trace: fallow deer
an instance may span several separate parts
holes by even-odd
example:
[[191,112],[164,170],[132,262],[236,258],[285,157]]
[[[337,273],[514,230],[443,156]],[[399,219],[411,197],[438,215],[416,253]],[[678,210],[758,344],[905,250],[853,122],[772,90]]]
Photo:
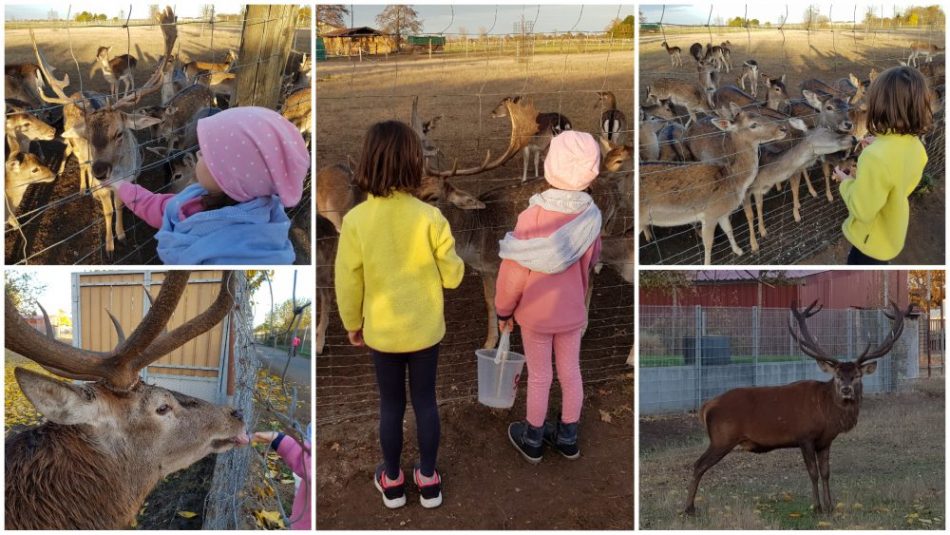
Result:
[[312,118],[311,87],[308,85],[289,94],[282,104],[281,113],[283,117],[295,125],[309,145],[312,134]]
[[[71,96],[66,95],[62,83],[52,78],[48,64],[37,48],[35,37],[31,31],[34,52],[45,77],[56,94],[55,98],[43,96],[44,101],[64,106],[64,115],[70,123],[61,136],[68,142],[85,150],[77,153],[81,169],[86,158],[91,162],[88,168],[99,184],[94,193],[100,201],[103,210],[106,232],[105,247],[107,256],[111,256],[114,251],[114,242],[112,229],[113,201],[111,189],[105,186],[114,179],[122,179],[134,181],[141,170],[143,155],[134,131],[158,124],[159,120],[144,114],[123,111],[135,105],[144,97],[160,90],[164,67],[169,59],[177,37],[176,18],[170,6],[160,12],[156,16],[164,36],[164,53],[154,72],[142,87],[109,104],[103,105],[100,96],[75,93]],[[115,237],[122,241],[125,237],[121,201],[117,195],[115,200],[116,223]],[[81,171],[81,188],[83,178]]]
[[334,265],[339,236],[337,230],[332,223],[321,215],[317,215],[317,236],[316,259],[317,285],[317,298],[316,302],[318,318],[316,329],[316,351],[317,355],[323,354],[326,344],[326,335],[329,323],[330,314],[334,301]]
[[929,63],[932,62],[933,56],[945,50],[943,48],[931,43],[916,41],[911,43],[910,48],[911,52],[908,59],[907,63],[915,67],[918,67],[918,58],[923,57],[925,58],[925,62]]
[[[789,101],[789,115],[801,118],[810,129],[819,126],[823,126],[830,129],[837,129],[844,125],[854,133],[855,122],[851,119],[853,113],[847,101],[840,97],[832,95],[822,95],[803,88],[802,93],[802,99],[794,99]],[[828,202],[833,202],[834,198],[831,191],[831,175],[830,171],[825,174],[825,191]],[[803,171],[811,189],[811,185],[806,170]]]
[[[166,61],[163,71],[161,91],[161,106],[167,106],[170,100],[176,95],[191,85],[181,66],[177,55],[173,55],[170,61]],[[159,62],[163,59],[159,57]]]
[[666,41],[662,41],[661,45],[666,51],[668,54],[671,62],[671,66],[675,68],[676,67],[682,66],[682,52],[680,47],[676,46],[670,47]]
[[201,79],[210,76],[210,73],[219,72],[230,72],[234,71],[238,57],[236,52],[230,49],[229,50],[224,62],[209,62],[193,60],[184,64],[182,68],[187,78],[193,82],[202,83]]
[[728,40],[718,45],[707,44],[705,48],[705,53],[702,61],[711,62],[717,65],[721,71],[722,69],[727,73],[731,71],[731,65],[730,61],[731,57],[731,52],[727,46],[732,44]]
[[702,86],[686,80],[671,78],[658,78],[646,87],[646,96],[645,103],[651,106],[667,99],[670,104],[685,107],[692,123],[696,120],[695,112],[712,113],[712,107],[710,94],[706,92]]
[[87,382],[71,383],[21,368],[15,370],[16,381],[28,400],[48,421],[37,427],[7,437],[5,447],[5,520],[7,529],[80,530],[122,529],[131,525],[153,487],[162,479],[212,453],[221,453],[249,442],[243,413],[230,407],[216,405],[141,381],[139,374],[146,367],[223,321],[234,308],[235,276],[225,271],[218,294],[211,306],[172,329],[165,330],[188,284],[189,271],[168,271],[159,294],[136,329],[126,338],[114,319],[120,343],[110,352],[94,352],[65,344],[32,328],[20,315],[9,294],[5,298],[5,348],[32,360],[59,377]]
[[5,161],[5,210],[7,214],[6,219],[11,228],[19,228],[19,223],[16,217],[16,213],[28,187],[32,184],[51,183],[56,179],[56,175],[34,154],[26,152],[13,152]]
[[616,98],[612,92],[608,91],[597,91],[598,101],[594,106],[604,109],[601,119],[601,133],[612,143],[622,144],[626,128],[626,118],[624,113],[617,109]]
[[736,150],[727,160],[727,164],[640,162],[639,213],[639,231],[648,236],[648,225],[667,227],[683,225],[699,222],[701,226],[705,265],[711,264],[712,242],[717,225],[723,228],[736,255],[743,253],[735,241],[729,217],[742,203],[747,189],[754,179],[758,169],[760,144],[783,139],[786,135],[787,127],[767,120],[757,114],[744,111],[733,105],[734,120],[719,118],[713,119],[712,125],[726,132]]
[[[709,436],[709,445],[694,465],[685,508],[686,515],[695,513],[694,500],[700,480],[705,473],[736,448],[754,453],[765,453],[776,449],[797,448],[801,450],[811,483],[815,512],[830,514],[836,508],[830,489],[830,448],[837,435],[850,431],[857,423],[863,398],[863,376],[874,373],[878,364],[873,361],[887,355],[900,338],[904,328],[904,317],[911,313],[913,305],[903,312],[893,301],[889,312],[883,312],[891,321],[891,331],[873,351],[871,344],[853,361],[840,361],[826,352],[809,332],[806,320],[822,310],[815,300],[807,309],[799,310],[795,302],[790,306],[801,334],[789,323],[789,332],[804,354],[815,360],[822,371],[833,376],[829,381],[804,380],[781,386],[735,388],[704,403],[698,415]],[[822,480],[823,496],[819,497],[818,478]]]
[[[555,112],[537,113],[534,120],[537,124],[537,133],[523,148],[523,171],[522,182],[527,182],[528,162],[532,155],[534,160],[534,177],[539,178],[539,164],[541,156],[547,149],[552,138],[566,130],[572,130],[571,121],[565,116]],[[519,104],[522,100],[521,96],[506,97],[491,111],[491,117],[496,118],[509,117],[510,104]],[[617,116],[612,116],[611,123],[617,120]],[[605,120],[607,116],[609,109],[604,115]],[[604,124],[602,118],[602,129]],[[599,103],[604,101],[600,99]]]
[[764,85],[767,90],[766,99],[766,107],[775,110],[779,110],[788,105],[790,98],[785,84],[786,78],[785,74],[778,78],[771,78],[767,73],[760,73]]
[[332,224],[338,234],[341,230],[343,217],[358,201],[362,194],[353,181],[354,165],[350,160],[345,164],[336,164],[325,166],[319,170],[316,177],[317,189],[316,199],[318,215],[324,218]]
[[713,61],[704,60],[697,63],[698,84],[710,95],[714,93],[719,86],[720,76],[720,69]]
[[689,50],[691,57],[693,57],[695,61],[700,62],[703,58],[704,53],[704,49],[703,45],[698,42],[694,42],[690,47]]
[[757,97],[758,73],[758,62],[752,58],[743,62],[741,74],[737,79],[737,83],[742,90],[746,92],[746,83],[748,82],[750,86],[749,91],[753,98]]
[[667,120],[673,120],[677,118],[677,115],[672,106],[669,100],[654,100],[650,101],[652,102],[641,101],[640,110],[640,116],[642,121],[647,116],[652,116],[661,118]]
[[157,134],[156,139],[163,139],[167,151],[176,150],[192,150],[197,149],[197,120],[211,115],[213,95],[208,88],[199,84],[186,87],[175,95],[161,111],[160,122],[157,127]]
[[29,112],[29,103],[7,98],[6,102],[5,133],[10,153],[23,152],[28,152],[30,148],[30,142],[34,140],[54,140],[56,133],[56,129],[38,117]]
[[89,77],[92,78],[97,70],[101,70],[105,79],[109,82],[111,90],[111,94],[113,98],[118,98],[118,87],[120,80],[124,85],[124,89],[123,93],[128,93],[132,86],[132,75],[137,63],[137,59],[133,56],[129,54],[124,54],[110,58],[109,55],[113,47],[108,47],[100,46],[98,49],[95,62],[89,73]]

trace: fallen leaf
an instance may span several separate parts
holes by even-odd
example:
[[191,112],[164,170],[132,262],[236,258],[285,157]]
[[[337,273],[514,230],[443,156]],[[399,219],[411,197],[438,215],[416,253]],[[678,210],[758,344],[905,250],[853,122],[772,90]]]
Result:
[[330,447],[330,450],[333,451],[339,451],[341,448],[340,444],[338,442],[334,442]]
[[599,410],[601,420],[605,422],[606,423],[612,423],[612,418],[610,414],[606,411],[602,409]]
[[799,512],[792,512],[787,515],[791,518],[799,518],[803,515]]
[[281,478],[280,483],[285,484],[295,484],[295,480],[293,479],[282,479]]
[[265,511],[255,511],[255,516],[258,522],[258,525],[262,527],[274,527],[280,529],[285,528],[284,523],[278,511]]
[[193,518],[197,516],[197,513],[189,511],[180,511],[176,514],[179,516],[183,518],[189,519]]
[[825,521],[819,521],[817,525],[820,528],[829,528],[833,525],[829,522]]

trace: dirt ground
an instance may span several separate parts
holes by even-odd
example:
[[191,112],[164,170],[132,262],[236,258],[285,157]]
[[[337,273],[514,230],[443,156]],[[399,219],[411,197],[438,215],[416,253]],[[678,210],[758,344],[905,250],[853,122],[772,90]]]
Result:
[[697,494],[695,518],[681,515],[693,463],[705,449],[708,439],[695,413],[641,417],[639,424],[640,450],[640,529],[943,529],[945,525],[945,383],[943,377],[909,383],[901,393],[865,397],[858,425],[852,431],[837,438],[832,448],[832,493],[837,505],[834,513],[824,517],[811,511],[810,482],[798,450],[778,450],[764,454],[733,452],[704,475]]
[[[729,39],[733,65],[741,67],[743,60],[754,58],[759,64],[759,71],[775,78],[785,73],[790,98],[800,98],[799,84],[806,78],[818,78],[831,83],[852,73],[865,80],[872,66],[882,71],[908,58],[907,43],[913,39],[943,43],[943,32],[913,34],[888,32],[854,33],[838,30],[807,33],[800,30],[786,30],[784,46],[782,34],[775,29],[751,32],[751,44],[745,32],[718,33],[714,27],[711,41],[718,43]],[[717,231],[713,249],[713,264],[844,264],[849,247],[840,232],[840,225],[847,216],[847,210],[837,193],[837,184],[831,184],[835,202],[830,205],[824,196],[824,182],[819,165],[809,172],[819,197],[813,198],[801,186],[802,222],[793,221],[791,191],[786,185],[780,193],[774,190],[766,196],[765,208],[768,237],[758,239],[761,249],[757,254],[751,254],[746,219],[740,208],[731,216],[735,238],[746,253],[740,257],[733,253],[721,229]],[[929,162],[923,176],[927,185],[911,197],[911,219],[906,248],[892,264],[943,264],[946,238],[944,224],[932,224],[936,215],[942,222],[945,212],[945,166],[944,115],[943,110],[937,115],[938,130],[927,142]],[[683,48],[684,67],[672,69],[667,53],[661,48],[662,34],[643,33],[639,46],[639,88],[641,98],[645,97],[645,87],[653,79],[666,76],[696,81],[695,63],[687,54],[692,42],[710,42],[709,34],[703,31],[695,33],[667,32],[668,44]],[[702,262],[703,251],[699,235],[688,226],[656,230],[657,241],[640,244],[640,262],[648,264],[697,264]],[[735,84],[740,68],[723,74],[720,85]],[[759,85],[759,98],[765,89]]]
[[[90,195],[80,192],[78,161],[71,156],[63,172],[55,182],[30,186],[18,210],[23,233],[8,228],[5,232],[5,257],[8,264],[26,261],[33,264],[159,264],[154,237],[155,230],[127,210],[123,210],[127,236],[124,242],[116,240],[115,252],[110,259],[105,250],[105,226],[99,202]],[[133,27],[127,40],[125,29],[118,28],[72,28],[67,39],[63,30],[35,29],[36,37],[45,58],[60,71],[69,75],[71,84],[66,91],[89,90],[108,93],[109,85],[100,73],[89,79],[89,68],[93,65],[97,46],[114,45],[113,54],[131,53],[139,60],[133,75],[138,84],[143,83],[153,71],[162,49],[162,36],[157,27]],[[222,61],[229,49],[240,49],[240,28],[233,25],[217,24],[214,33],[200,25],[182,25],[178,26],[180,57],[189,59]],[[308,178],[301,204],[287,213],[292,220],[292,240],[297,251],[297,264],[310,263],[311,198]],[[5,55],[7,64],[36,61],[27,29],[5,30]],[[151,151],[144,151],[143,170],[136,182],[152,191],[160,191],[166,184],[169,169]],[[59,167],[65,146],[58,141],[34,143],[32,151],[39,154],[42,161],[55,171]],[[299,29],[295,38],[294,49],[304,51],[310,50],[310,29]],[[159,105],[161,97],[157,94],[142,99],[141,106]],[[138,141],[144,144],[150,138],[147,130],[138,131]],[[69,49],[70,42],[79,65],[78,71]],[[56,126],[58,134],[62,132],[61,120]]]

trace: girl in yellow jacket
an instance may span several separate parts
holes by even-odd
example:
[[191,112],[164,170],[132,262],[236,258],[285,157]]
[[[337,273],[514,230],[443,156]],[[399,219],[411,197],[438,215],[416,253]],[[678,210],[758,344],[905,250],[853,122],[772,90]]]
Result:
[[856,177],[839,168],[835,169],[836,177],[841,180],[840,193],[850,213],[842,227],[844,235],[852,245],[847,264],[886,264],[900,253],[904,246],[909,219],[909,197],[920,181],[927,158],[926,150],[918,137],[930,131],[933,121],[930,96],[925,78],[916,68],[901,66],[891,68],[880,74],[871,85],[867,97],[868,107],[867,126],[871,142],[863,151],[858,159]]
[[423,151],[418,137],[408,125],[396,120],[374,124],[367,133],[355,177],[356,184],[368,194],[368,199],[354,208],[343,218],[335,266],[335,289],[341,319],[353,346],[368,346],[374,361],[380,396],[380,439],[384,462],[375,471],[374,484],[382,495],[385,507],[396,508],[405,504],[405,478],[400,467],[407,368],[419,442],[420,462],[412,473],[423,507],[432,508],[441,504],[441,478],[435,467],[440,431],[435,386],[439,345],[444,335],[443,288],[456,288],[462,280],[465,265],[455,252],[455,242],[447,221],[438,209],[415,198],[411,193],[419,188],[423,171]]

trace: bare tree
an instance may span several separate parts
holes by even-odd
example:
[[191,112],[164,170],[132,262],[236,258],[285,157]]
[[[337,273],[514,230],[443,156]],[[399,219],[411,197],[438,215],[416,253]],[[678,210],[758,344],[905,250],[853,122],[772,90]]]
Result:
[[818,21],[819,16],[820,12],[820,8],[816,5],[809,5],[806,9],[803,15],[803,23],[810,29],[815,27]]
[[318,25],[327,25],[339,27],[347,27],[344,17],[350,13],[348,8],[343,5],[327,5],[317,4],[316,21]]
[[401,47],[402,35],[406,33],[418,33],[422,31],[422,23],[417,12],[410,5],[388,5],[376,18],[377,23],[383,33],[390,34],[395,36],[395,46],[397,53]]
[[213,4],[202,4],[200,10],[201,18],[206,20],[211,18],[214,11],[214,7]]
[[119,20],[123,20],[124,21],[126,17],[126,13],[124,9],[122,9],[119,11],[118,18]]
[[59,16],[58,12],[54,9],[50,9],[47,15],[48,20],[58,20]]
[[148,6],[149,12],[149,20],[153,20],[160,15],[160,8],[159,4],[151,4]]

